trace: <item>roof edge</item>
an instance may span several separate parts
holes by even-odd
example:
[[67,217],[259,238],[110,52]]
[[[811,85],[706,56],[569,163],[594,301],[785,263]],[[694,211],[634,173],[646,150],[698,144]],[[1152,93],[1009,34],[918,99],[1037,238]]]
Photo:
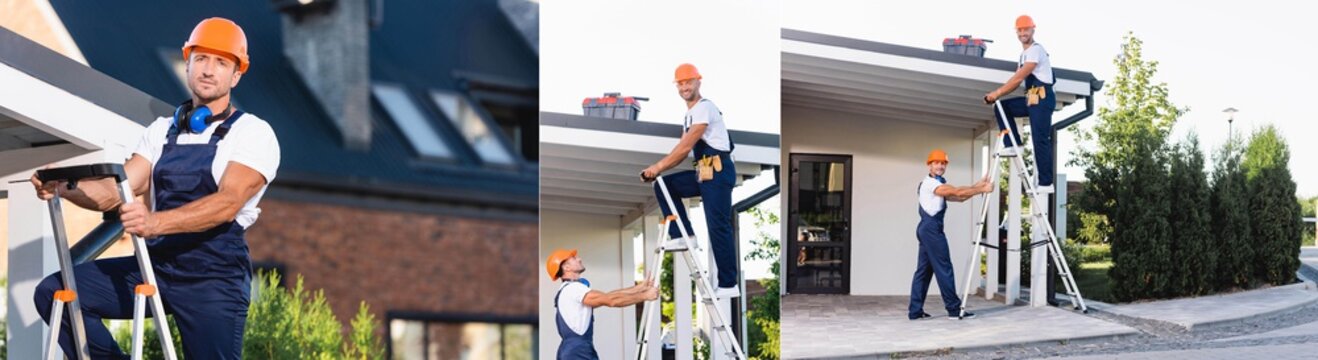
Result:
[[6,28],[0,27],[0,62],[43,81],[144,126],[148,125],[158,117],[172,114],[174,106],[101,72],[68,58],[63,55],[18,34]]
[[[781,39],[805,42],[913,58],[987,68],[1008,71],[1016,71],[1016,63],[1004,60],[949,53],[936,50],[845,37],[784,28],[781,32]],[[1095,91],[1102,86],[1102,82],[1096,79],[1092,73],[1082,71],[1053,67],[1055,77],[1089,83]]]
[[[540,116],[540,126],[552,126],[632,134],[678,138],[682,132],[681,125],[641,121],[594,117],[562,113],[541,111]],[[778,147],[780,143],[780,135],[776,134],[736,130],[728,130],[735,143],[752,146]]]

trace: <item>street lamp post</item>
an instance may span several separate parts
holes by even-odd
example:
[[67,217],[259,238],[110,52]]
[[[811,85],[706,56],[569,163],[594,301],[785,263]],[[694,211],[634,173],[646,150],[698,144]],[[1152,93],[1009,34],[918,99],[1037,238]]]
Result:
[[1239,111],[1232,107],[1223,110],[1224,113],[1228,114],[1228,124],[1229,128],[1228,135],[1228,142],[1230,139],[1233,135],[1233,131],[1232,127],[1234,119],[1234,114]]

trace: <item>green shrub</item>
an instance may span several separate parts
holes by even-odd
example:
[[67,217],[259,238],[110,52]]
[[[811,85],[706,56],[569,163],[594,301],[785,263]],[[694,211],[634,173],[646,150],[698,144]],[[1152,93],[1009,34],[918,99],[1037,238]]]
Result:
[[1169,220],[1172,231],[1172,253],[1175,260],[1175,269],[1172,295],[1178,296],[1207,294],[1215,289],[1215,272],[1217,264],[1217,251],[1214,238],[1210,232],[1210,190],[1204,170],[1204,157],[1199,145],[1197,137],[1192,132],[1183,143],[1177,145],[1170,162],[1171,190],[1170,194],[1172,211]]
[[[299,276],[293,289],[289,290],[280,286],[280,276],[277,272],[259,273],[255,281],[256,287],[249,309],[243,343],[243,358],[250,359],[345,359],[365,360],[384,359],[383,346],[375,333],[379,325],[364,302],[360,304],[358,313],[351,322],[351,330],[345,343],[342,332],[343,326],[334,316],[321,291],[309,292],[303,288],[303,279]],[[145,359],[164,359],[153,321],[145,324],[143,354]],[[115,331],[115,338],[126,354],[131,350],[131,323],[124,322],[126,326],[120,326]],[[171,328],[178,358],[183,359],[183,350],[178,329],[170,315]]]
[[1296,187],[1288,167],[1289,159],[1288,146],[1275,127],[1265,126],[1254,133],[1246,149],[1243,164],[1250,193],[1249,208],[1253,243],[1256,247],[1255,256],[1256,274],[1259,280],[1275,285],[1294,283],[1299,265],[1299,250],[1303,229],[1300,204],[1296,201]]
[[1254,244],[1251,240],[1252,231],[1250,227],[1249,198],[1246,176],[1241,164],[1243,153],[1240,139],[1234,136],[1216,152],[1210,206],[1212,222],[1211,228],[1215,241],[1215,247],[1218,257],[1216,274],[1216,289],[1221,290],[1248,287],[1253,279]]
[[[779,359],[780,337],[779,327],[780,323],[780,264],[779,260],[780,246],[779,234],[775,231],[758,231],[752,243],[756,248],[745,257],[749,260],[761,259],[771,261],[770,266],[771,277],[759,280],[766,293],[750,299],[750,310],[747,314],[748,339],[747,356],[753,359]],[[758,206],[749,210],[754,220],[754,229],[776,229],[779,222],[778,214]]]

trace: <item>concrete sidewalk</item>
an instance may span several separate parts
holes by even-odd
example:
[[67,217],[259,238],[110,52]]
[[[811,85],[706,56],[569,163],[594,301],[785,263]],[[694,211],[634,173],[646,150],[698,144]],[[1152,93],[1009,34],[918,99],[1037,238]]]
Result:
[[782,299],[782,356],[786,359],[875,356],[906,352],[924,352],[998,347],[1012,345],[1115,337],[1139,333],[1134,328],[1097,319],[1064,308],[1010,306],[976,297],[971,297],[971,310],[979,315],[976,319],[948,320],[942,308],[941,298],[935,295],[929,297],[925,308],[934,318],[910,322],[906,317],[908,298],[904,296],[790,295]]
[[1301,276],[1306,278],[1310,281],[1318,282],[1318,247],[1301,247],[1300,259],[1301,261],[1301,267],[1300,272]]
[[1290,285],[1252,290],[1235,293],[1189,298],[1116,305],[1097,302],[1089,304],[1091,309],[1126,317],[1168,323],[1189,330],[1209,326],[1233,323],[1250,319],[1269,316],[1295,309],[1318,302],[1318,294],[1313,283],[1305,282]]

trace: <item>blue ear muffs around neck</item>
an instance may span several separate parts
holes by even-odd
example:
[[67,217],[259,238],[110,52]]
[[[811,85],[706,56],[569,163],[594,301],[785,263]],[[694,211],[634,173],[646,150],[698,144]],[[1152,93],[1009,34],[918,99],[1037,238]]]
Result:
[[197,133],[206,130],[208,120],[213,116],[212,112],[207,106],[201,106],[192,110],[191,114],[188,117],[186,124],[182,130],[193,133]]
[[214,115],[212,111],[207,106],[202,106],[194,108],[191,99],[177,107],[174,116],[174,126],[181,132],[194,133],[198,133],[205,130],[209,121]]

